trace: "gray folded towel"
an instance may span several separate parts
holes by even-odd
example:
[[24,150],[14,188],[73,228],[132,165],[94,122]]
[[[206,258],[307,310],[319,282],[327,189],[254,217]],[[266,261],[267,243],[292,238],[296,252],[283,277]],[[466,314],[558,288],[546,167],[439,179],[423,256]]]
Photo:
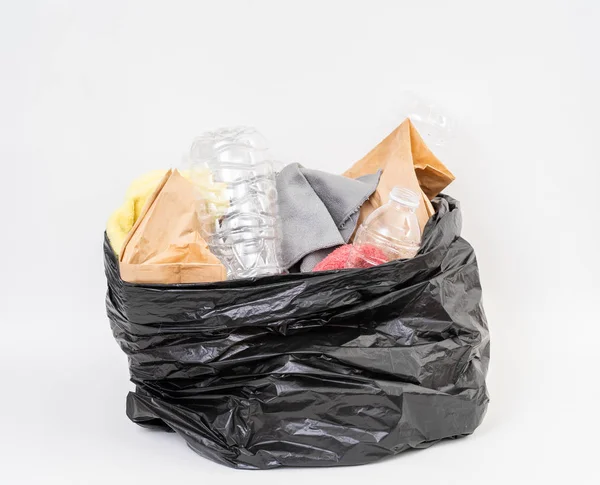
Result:
[[277,176],[278,204],[282,235],[282,263],[288,270],[299,263],[300,271],[308,272],[338,246],[347,243],[355,230],[361,205],[374,193],[379,181],[380,172],[355,179],[306,168],[296,163],[285,166]]

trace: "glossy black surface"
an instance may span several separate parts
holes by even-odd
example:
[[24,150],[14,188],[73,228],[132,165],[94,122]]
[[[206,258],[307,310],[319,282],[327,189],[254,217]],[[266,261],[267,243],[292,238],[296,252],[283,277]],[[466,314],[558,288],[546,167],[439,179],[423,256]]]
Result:
[[437,210],[425,229],[421,251],[416,258],[367,269],[289,275],[197,285],[137,285],[121,282],[117,262],[105,236],[104,251],[108,285],[107,310],[114,336],[129,359],[131,378],[137,389],[127,396],[127,416],[138,425],[176,431],[198,454],[230,466],[252,469],[285,466],[331,466],[369,463],[411,448],[424,448],[440,440],[472,434],[485,415],[488,399],[485,383],[489,357],[489,336],[482,304],[478,268],[472,247],[460,237],[461,215],[457,201],[443,195],[433,202]]

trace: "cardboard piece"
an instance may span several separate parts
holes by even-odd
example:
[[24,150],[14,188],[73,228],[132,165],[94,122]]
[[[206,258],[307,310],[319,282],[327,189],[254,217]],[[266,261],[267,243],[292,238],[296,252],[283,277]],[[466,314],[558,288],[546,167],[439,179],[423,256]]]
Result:
[[206,242],[201,235],[201,226],[197,211],[197,194],[191,182],[187,180],[176,170],[169,170],[146,202],[139,217],[124,242],[120,260],[120,268],[121,278],[125,281],[140,283],[161,283],[165,284],[210,282],[226,280],[226,269],[210,251]]
[[430,216],[435,212],[429,200],[437,195],[454,180],[454,176],[428,148],[408,117],[404,122],[391,133],[363,158],[342,175],[355,178],[381,170],[382,174],[376,191],[361,208],[358,224],[362,223],[370,213],[388,201],[389,194],[394,186],[406,187],[421,195],[422,200],[417,210],[417,217],[422,231]]
[[[163,180],[167,170],[154,170],[139,177],[132,182],[127,190],[123,204],[113,212],[108,221],[106,231],[112,247],[118,257],[120,257],[124,244],[135,223],[139,218],[147,200],[155,191],[157,184]],[[212,180],[212,174],[208,168],[202,167],[196,167],[192,170],[184,170],[179,173],[190,182],[203,194],[205,205],[222,213],[229,205],[229,199],[226,193],[226,184],[216,183]]]

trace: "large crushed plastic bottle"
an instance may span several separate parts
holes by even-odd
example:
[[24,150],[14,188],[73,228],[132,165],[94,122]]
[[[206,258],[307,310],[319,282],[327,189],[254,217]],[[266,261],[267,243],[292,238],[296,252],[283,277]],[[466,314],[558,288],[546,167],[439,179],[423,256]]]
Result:
[[416,213],[419,203],[419,196],[408,188],[394,187],[389,196],[389,201],[369,215],[359,228],[355,236],[351,253],[346,265],[347,268],[365,268],[374,266],[398,259],[404,259],[413,258],[419,250],[421,241],[421,233]]
[[200,211],[211,251],[220,259],[227,269],[229,279],[253,277],[282,273],[285,269],[280,265],[279,248],[281,241],[277,211],[277,193],[273,163],[270,159],[266,140],[252,127],[234,127],[205,133],[194,141],[190,153],[192,171],[200,172],[207,167],[212,174],[214,182],[224,184],[228,205],[224,207],[209,203]]

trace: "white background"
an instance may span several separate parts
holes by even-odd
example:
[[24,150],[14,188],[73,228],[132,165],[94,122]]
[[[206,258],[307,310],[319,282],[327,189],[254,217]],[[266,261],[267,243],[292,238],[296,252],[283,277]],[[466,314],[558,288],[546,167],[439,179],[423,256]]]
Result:
[[[598,381],[598,202],[600,109],[598,60],[600,1],[262,1],[254,2],[2,1],[0,9],[0,261],[0,484],[58,484],[321,483],[339,479],[350,484],[538,483],[568,480],[572,483],[597,483]],[[492,399],[486,419],[473,436],[368,466],[338,469],[249,472],[234,471],[195,455],[177,435],[144,431],[125,417],[125,397],[129,387],[126,357],[113,340],[105,313],[102,235],[107,217],[120,204],[129,181],[147,170],[177,165],[194,136],[221,125],[250,124],[262,130],[281,159],[341,173],[402,121],[401,96],[407,89],[418,93],[459,123],[454,142],[443,159],[457,177],[447,192],[462,201],[465,236],[477,250],[492,341],[492,360],[488,383]]]

